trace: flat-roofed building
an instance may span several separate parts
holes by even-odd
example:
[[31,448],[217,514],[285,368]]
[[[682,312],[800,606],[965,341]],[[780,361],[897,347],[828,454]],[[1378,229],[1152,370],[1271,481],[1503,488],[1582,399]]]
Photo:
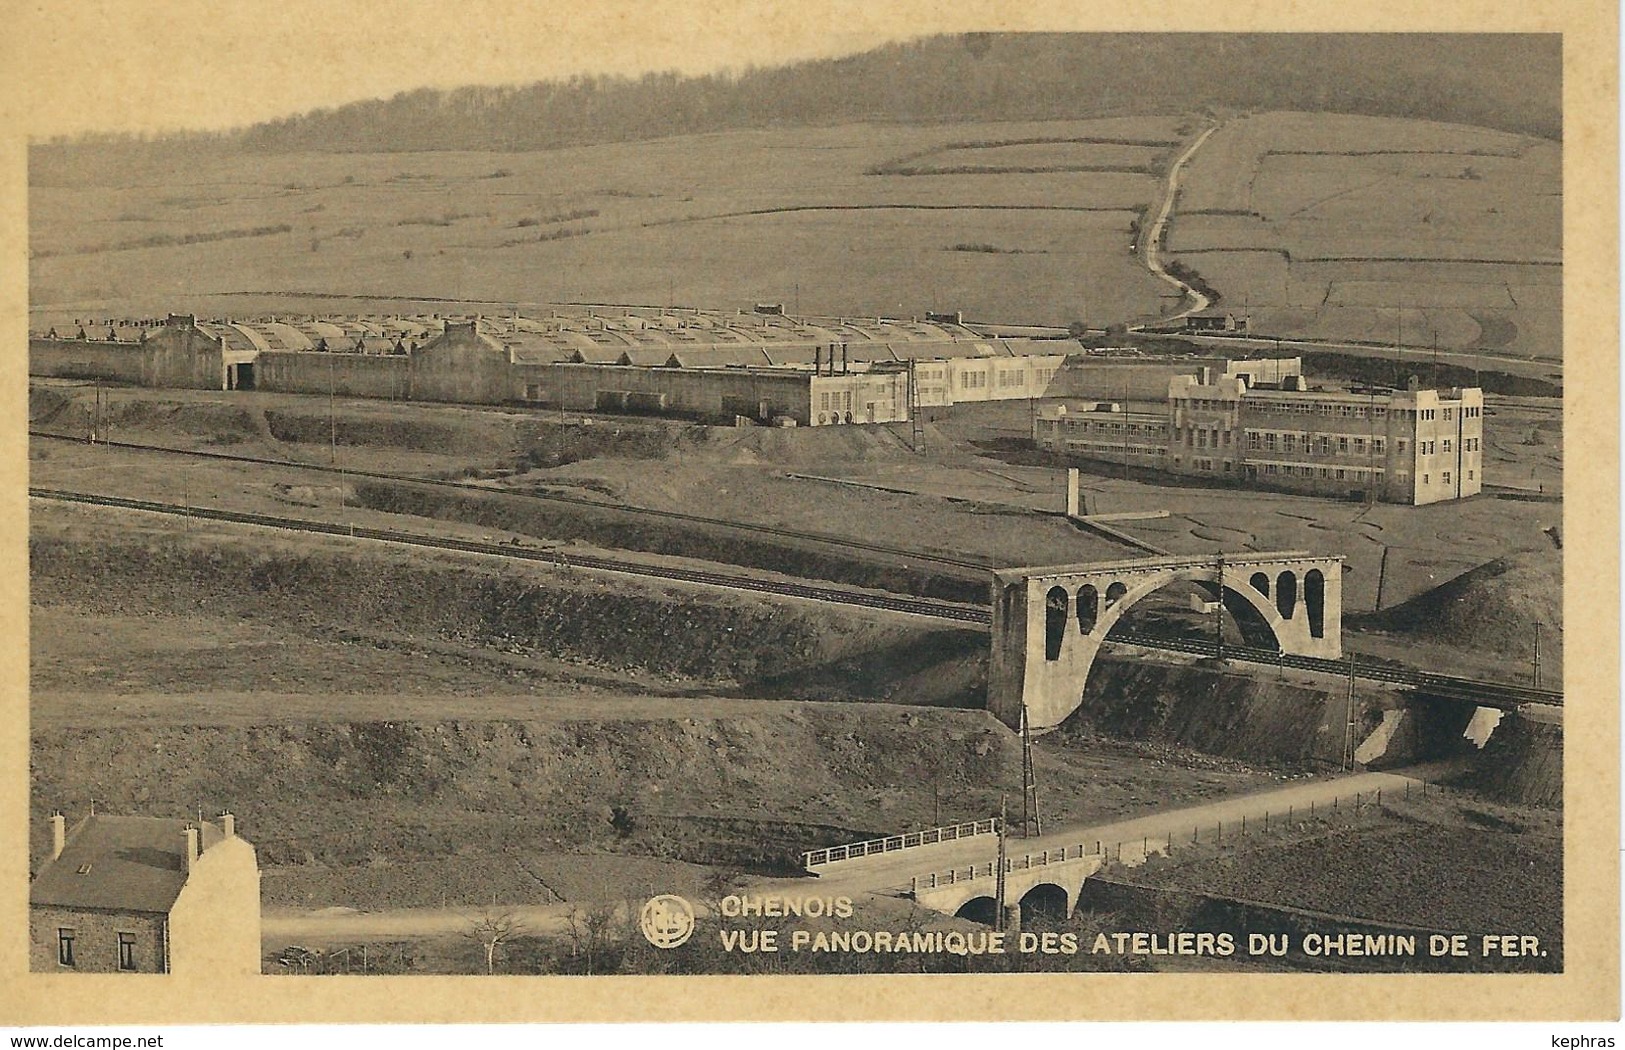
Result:
[[1419,505],[1472,496],[1483,489],[1482,391],[1476,388],[1442,390],[1326,389],[1308,387],[1294,358],[1227,362],[1222,370],[1207,366],[1169,380],[1160,454],[1146,443],[1115,448],[1100,439],[1109,435],[1111,427],[1079,422],[1089,414],[1068,411],[1064,405],[1047,406],[1034,422],[1034,439],[1039,448],[1108,462],[1150,466],[1172,473],[1337,498],[1363,499]]

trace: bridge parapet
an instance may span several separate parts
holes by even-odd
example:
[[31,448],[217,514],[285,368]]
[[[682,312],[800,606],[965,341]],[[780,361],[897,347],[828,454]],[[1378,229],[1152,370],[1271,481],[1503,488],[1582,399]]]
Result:
[[[1007,900],[1018,901],[1039,886],[1051,886],[1065,893],[1065,914],[1070,915],[1077,902],[1084,881],[1104,865],[1106,858],[1101,852],[1089,853],[1085,844],[1079,844],[1005,858],[1005,887]],[[911,878],[910,895],[921,906],[952,915],[957,914],[967,903],[980,897],[992,897],[996,891],[998,864],[996,860],[960,867]]]
[[977,836],[996,835],[999,829],[999,818],[994,817],[854,843],[804,852],[804,868],[811,873],[820,874],[815,869],[874,856],[959,841]]

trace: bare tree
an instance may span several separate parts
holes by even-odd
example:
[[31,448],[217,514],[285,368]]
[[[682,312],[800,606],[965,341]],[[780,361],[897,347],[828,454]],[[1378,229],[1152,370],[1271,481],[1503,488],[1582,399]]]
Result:
[[496,957],[503,945],[523,934],[526,928],[523,920],[510,911],[498,911],[490,908],[479,916],[471,919],[465,935],[481,944],[484,951],[488,975],[494,973]]
[[585,910],[577,906],[572,906],[566,918],[572,955],[583,959],[587,976],[593,974],[595,957],[602,954],[615,941],[614,930],[616,916],[620,906],[614,903],[598,904]]

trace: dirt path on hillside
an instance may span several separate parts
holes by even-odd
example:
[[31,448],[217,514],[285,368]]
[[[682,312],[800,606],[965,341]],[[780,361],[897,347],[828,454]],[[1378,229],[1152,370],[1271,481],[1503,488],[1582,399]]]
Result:
[[1203,131],[1170,167],[1164,196],[1156,218],[1148,230],[1142,231],[1142,256],[1144,263],[1153,275],[1179,289],[1183,297],[1192,300],[1192,305],[1171,316],[1159,319],[1159,323],[1174,321],[1207,308],[1211,302],[1208,297],[1193,287],[1167,272],[1160,260],[1159,249],[1178,194],[1180,176],[1184,167],[1206,141],[1222,125],[1214,124]]

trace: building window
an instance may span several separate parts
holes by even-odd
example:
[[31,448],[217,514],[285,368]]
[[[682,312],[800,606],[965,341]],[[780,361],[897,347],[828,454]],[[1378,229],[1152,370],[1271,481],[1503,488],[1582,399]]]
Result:
[[1274,452],[1277,448],[1277,435],[1273,432],[1265,434],[1265,446],[1268,451]]
[[1383,438],[1372,438],[1372,444],[1373,452],[1377,455],[1385,455],[1386,440]]
[[1338,453],[1345,455],[1349,453],[1349,438],[1340,436],[1338,439]]
[[74,947],[75,941],[75,931],[71,928],[58,928],[58,955],[59,965],[69,967],[76,966]]
[[1451,474],[1448,470],[1441,474],[1443,484],[1448,485],[1451,483]]
[[1266,464],[1265,469],[1266,474],[1276,474],[1278,469],[1276,464],[1270,463],[1271,464]]
[[1259,450],[1261,442],[1261,435],[1257,432],[1248,432],[1248,447],[1252,450]]
[[1346,480],[1346,470],[1343,468],[1337,468],[1335,471],[1335,476],[1336,480]]
[[1353,450],[1356,455],[1363,455],[1365,452],[1365,439],[1357,437],[1353,439]]
[[1330,437],[1322,435],[1318,440],[1318,450],[1321,455],[1329,455],[1331,450]]
[[1431,485],[1431,478],[1429,473],[1424,473],[1422,476],[1422,485]]
[[1472,470],[1468,470],[1468,479],[1469,481],[1473,480],[1475,476],[1475,472]]
[[118,943],[118,966],[121,971],[133,971],[137,970],[136,957],[136,938],[133,933],[117,933]]
[[1444,439],[1443,444],[1443,451],[1448,454],[1452,449],[1452,444],[1451,439]]
[[1448,407],[1443,410],[1443,419],[1450,422],[1453,418],[1453,409]]
[[1406,450],[1407,444],[1406,439],[1397,439],[1397,449],[1398,453],[1403,454]]

